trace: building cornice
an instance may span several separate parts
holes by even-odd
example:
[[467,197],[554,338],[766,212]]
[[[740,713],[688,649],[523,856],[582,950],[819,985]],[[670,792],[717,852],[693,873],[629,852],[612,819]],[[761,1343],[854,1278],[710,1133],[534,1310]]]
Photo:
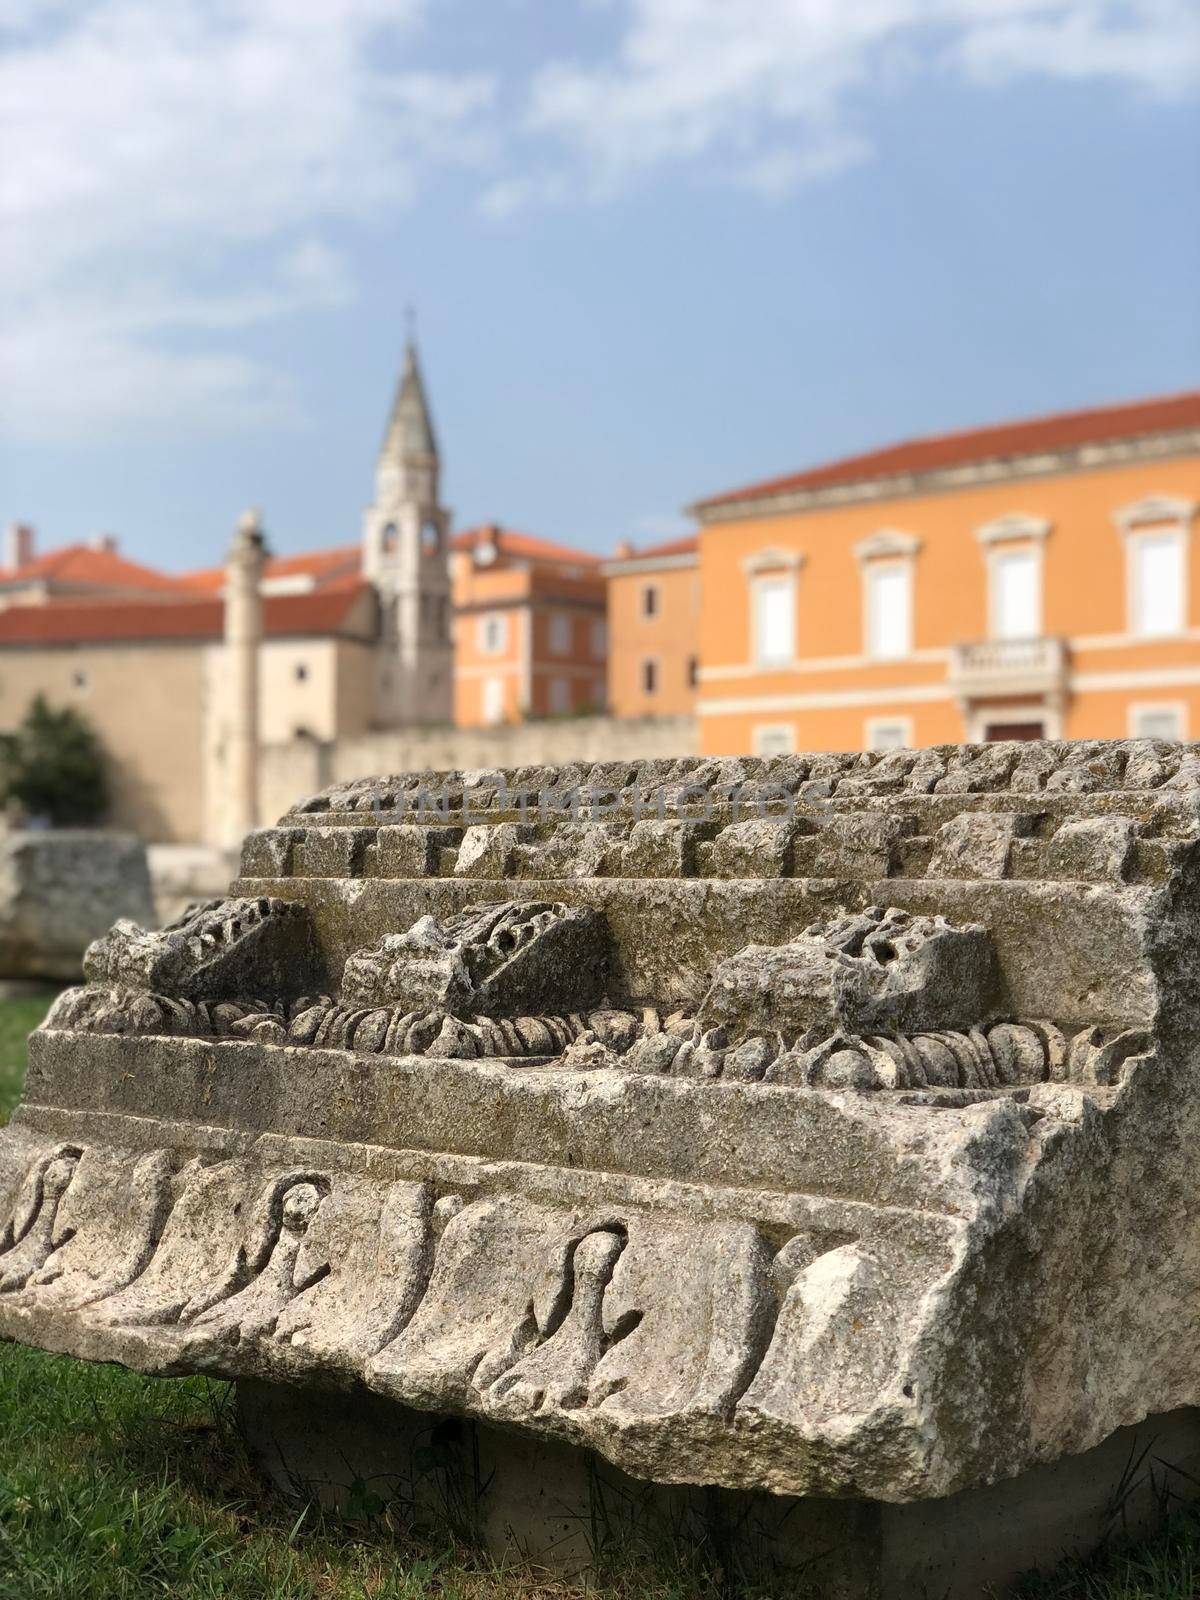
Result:
[[913,559],[921,547],[921,540],[917,536],[901,529],[880,529],[854,545],[854,553],[859,564],[876,559]]
[[751,495],[707,505],[698,502],[686,510],[704,526],[729,522],[932,494],[1106,467],[1161,460],[1180,455],[1200,454],[1200,428],[1169,433],[1005,459],[973,463],[919,474],[903,474],[806,490],[782,490],[775,494]]
[[1026,541],[1043,541],[1050,535],[1052,524],[1049,519],[1020,513],[1011,513],[992,520],[976,528],[975,537],[981,545],[988,546],[1009,542]]
[[652,557],[640,558],[632,558],[604,563],[600,569],[603,576],[610,577],[638,574],[650,574],[662,571],[684,570],[698,566],[698,555],[694,552],[669,557],[657,558]]
[[758,576],[773,572],[796,572],[804,565],[806,557],[803,552],[775,547],[767,547],[745,556],[741,562],[742,569],[748,576]]
[[1197,502],[1185,498],[1158,494],[1152,494],[1112,512],[1113,520],[1120,531],[1127,534],[1137,529],[1163,523],[1188,525],[1197,514]]

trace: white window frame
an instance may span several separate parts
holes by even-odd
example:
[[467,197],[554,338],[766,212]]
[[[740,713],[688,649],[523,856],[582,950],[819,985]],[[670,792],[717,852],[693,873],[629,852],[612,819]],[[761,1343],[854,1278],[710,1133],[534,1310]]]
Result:
[[1181,613],[1181,631],[1187,630],[1189,612],[1190,568],[1190,536],[1192,524],[1200,508],[1200,502],[1162,493],[1151,493],[1112,512],[1112,519],[1126,542],[1126,624],[1128,636],[1133,639],[1151,639],[1178,636],[1167,633],[1140,633],[1137,627],[1140,604],[1137,574],[1137,555],[1133,542],[1142,537],[1176,533],[1182,542],[1181,581],[1182,602]]
[[481,716],[485,726],[496,726],[506,720],[506,699],[504,678],[496,676],[488,676],[483,679],[481,685]]
[[1047,518],[1020,512],[1012,512],[993,519],[975,529],[975,537],[984,550],[987,565],[988,609],[988,635],[991,640],[1000,640],[998,563],[1020,551],[1023,555],[1033,552],[1035,558],[1036,610],[1036,631],[1028,637],[1042,637],[1044,629],[1044,558],[1043,547],[1053,528],[1053,523]]
[[[741,566],[747,578],[749,610],[750,665],[761,670],[784,670],[795,666],[799,656],[797,614],[798,575],[806,559],[802,552],[769,546],[742,559]],[[790,614],[792,623],[792,646],[790,659],[778,660],[762,657],[758,632],[758,588],[761,583],[788,582],[791,586]]]
[[554,612],[550,615],[548,630],[548,651],[550,655],[562,657],[570,655],[572,643],[572,620],[569,614],[564,612]]
[[[477,626],[477,649],[479,654],[489,656],[503,655],[508,649],[508,619],[503,613],[491,612],[480,616]],[[494,627],[497,632],[497,642],[493,643],[489,641],[489,630]]]
[[[1043,558],[1040,545],[1019,543],[993,544],[987,551],[988,585],[988,613],[989,639],[997,641],[1007,638],[1039,638],[1043,636],[1044,618]],[[1034,581],[1034,626],[1027,635],[1005,635],[1000,632],[1000,594],[999,571],[1003,563],[1015,558],[1025,558],[1032,562]]]
[[[784,571],[763,572],[750,582],[752,659],[755,665],[764,670],[788,669],[794,666],[797,658],[797,632],[796,621],[797,587],[794,574]],[[776,588],[785,592],[787,597],[787,610],[790,622],[790,647],[786,653],[767,654],[760,630],[760,596],[766,588]]]
[[796,727],[791,723],[766,723],[753,725],[751,734],[752,752],[755,756],[770,757],[796,753]]
[[567,676],[556,675],[550,681],[548,689],[547,704],[551,715],[569,715],[572,710],[572,702],[571,681]]
[[[1163,522],[1131,528],[1126,535],[1127,575],[1127,625],[1129,634],[1138,641],[1177,638],[1187,628],[1189,572],[1187,529],[1180,523]],[[1170,542],[1179,552],[1180,586],[1177,615],[1174,625],[1168,628],[1151,630],[1142,627],[1142,597],[1140,577],[1140,552],[1149,540]]]
[[[865,562],[862,569],[864,656],[871,661],[887,662],[905,660],[911,656],[913,648],[913,563],[907,559],[884,559]],[[881,577],[900,576],[903,586],[903,612],[901,622],[902,643],[898,649],[890,650],[879,647],[876,641],[875,580]]]
[[[1148,738],[1180,740],[1188,739],[1188,707],[1185,701],[1159,701],[1155,702],[1132,702],[1127,709],[1129,738],[1139,739]],[[1176,719],[1176,732],[1170,735],[1147,734],[1139,728],[1139,720],[1146,716],[1171,714]]]
[[[885,751],[900,748],[913,748],[913,722],[910,716],[890,716],[880,715],[866,718],[864,724],[864,749],[868,751]],[[890,742],[881,744],[879,740],[881,731],[885,729],[899,729],[901,735],[899,743]]]
[[[910,658],[914,651],[915,575],[915,558],[921,547],[921,540],[909,532],[892,528],[883,528],[855,544],[854,552],[860,568],[863,657],[870,661],[898,661]],[[904,623],[905,642],[903,650],[896,652],[880,652],[874,649],[872,595],[872,576],[883,569],[899,567],[906,572],[905,614]]]
[[594,660],[604,660],[607,654],[608,640],[607,624],[605,620],[594,620],[591,625],[590,634],[590,647],[591,655]]

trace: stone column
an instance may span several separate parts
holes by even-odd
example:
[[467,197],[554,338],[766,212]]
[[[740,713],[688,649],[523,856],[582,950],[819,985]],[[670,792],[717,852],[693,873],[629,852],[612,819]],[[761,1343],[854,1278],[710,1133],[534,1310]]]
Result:
[[226,795],[223,844],[232,849],[238,848],[247,832],[259,825],[259,786],[258,782],[260,645],[263,637],[263,610],[261,580],[268,553],[259,512],[250,509],[241,515],[226,562],[224,653],[226,693]]

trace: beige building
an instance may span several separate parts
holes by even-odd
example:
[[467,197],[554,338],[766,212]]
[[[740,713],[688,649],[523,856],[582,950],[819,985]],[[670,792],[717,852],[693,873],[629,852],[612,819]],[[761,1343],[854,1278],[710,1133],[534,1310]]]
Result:
[[[0,728],[14,728],[36,694],[83,711],[99,735],[109,759],[114,819],[153,841],[203,840],[220,843],[225,833],[228,660],[223,640],[224,606],[219,600],[185,600],[171,604],[141,602],[13,608],[0,614]],[[377,600],[370,586],[357,582],[309,595],[272,597],[265,602],[264,638],[260,648],[259,736],[262,742],[279,743],[298,736],[324,740],[364,733],[379,633]]]
[[699,671],[698,642],[701,608],[698,537],[691,535],[639,550],[628,544],[619,547],[615,558],[602,567],[607,580],[610,647],[608,666],[608,703],[617,717],[676,717],[694,712]]
[[[410,345],[376,467],[374,500],[365,513],[362,544],[274,560],[260,550],[253,569],[260,593],[240,611],[227,605],[229,579],[239,580],[238,540],[227,566],[174,578],[124,560],[109,538],[37,555],[27,526],[11,528],[0,578],[0,730],[15,727],[39,692],[55,705],[76,705],[94,725],[109,758],[114,820],[154,842],[228,843],[254,802],[257,747],[298,741],[325,744],[380,729],[447,723],[451,719],[453,683],[446,512],[439,502],[439,460],[416,353]],[[262,544],[257,519],[240,529]],[[256,728],[244,727],[248,706]]]

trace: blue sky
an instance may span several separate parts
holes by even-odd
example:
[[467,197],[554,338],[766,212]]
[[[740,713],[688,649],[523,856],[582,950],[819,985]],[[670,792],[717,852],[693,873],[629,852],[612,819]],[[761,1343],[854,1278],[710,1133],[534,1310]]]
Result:
[[46,545],[115,530],[126,552],[174,570],[216,561],[244,504],[261,505],[276,549],[290,551],[355,540],[412,304],[445,461],[445,495],[460,525],[487,519],[601,550],[672,535],[685,503],[708,492],[913,434],[1194,386],[1200,381],[1200,14],[1191,0],[161,0],[0,0],[0,518],[34,521]]

